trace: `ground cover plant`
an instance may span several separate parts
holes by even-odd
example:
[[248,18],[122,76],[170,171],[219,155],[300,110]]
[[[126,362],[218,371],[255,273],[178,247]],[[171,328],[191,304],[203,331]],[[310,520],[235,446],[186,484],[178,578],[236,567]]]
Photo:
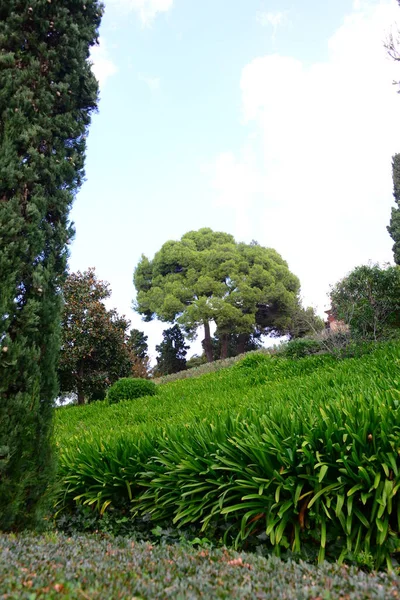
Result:
[[400,344],[394,342],[381,345],[367,355],[339,361],[328,355],[311,356],[296,360],[253,353],[230,368],[195,379],[178,381],[159,386],[157,396],[107,407],[97,405],[58,409],[56,435],[59,451],[60,494],[58,509],[71,512],[79,502],[91,506],[97,511],[124,510],[129,517],[151,517],[153,523],[172,522],[181,527],[189,524],[239,547],[255,536],[278,555],[289,550],[300,553],[307,544],[315,547],[320,563],[326,558],[356,561],[370,566],[391,568],[399,550],[400,506],[397,493],[400,486]]
[[230,598],[274,600],[315,600],[319,598],[326,600],[369,600],[398,598],[400,593],[400,579],[393,574],[368,574],[352,567],[324,564],[318,568],[301,561],[282,561],[275,557],[266,558],[253,554],[239,553],[223,549],[191,547],[186,545],[152,545],[127,538],[91,535],[69,537],[58,534],[40,536],[26,535],[0,535],[0,595],[5,599],[32,600],[39,598],[60,598],[96,600],[108,598],[118,599],[171,598],[177,599],[216,598]]

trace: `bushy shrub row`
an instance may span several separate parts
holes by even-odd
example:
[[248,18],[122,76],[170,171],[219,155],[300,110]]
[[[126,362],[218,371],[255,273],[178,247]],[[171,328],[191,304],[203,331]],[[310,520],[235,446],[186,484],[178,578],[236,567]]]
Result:
[[289,358],[301,358],[315,354],[329,354],[337,359],[344,358],[358,357],[368,353],[376,347],[376,343],[366,339],[354,338],[350,332],[346,330],[341,330],[335,331],[325,330],[313,336],[295,339],[283,343],[277,350],[277,354]]
[[368,352],[375,345],[362,340],[353,338],[350,332],[341,330],[337,331],[325,330],[314,335],[282,342],[280,345],[249,352],[237,356],[211,362],[204,362],[204,357],[194,357],[193,362],[196,366],[189,365],[192,359],[188,361],[188,369],[169,375],[153,379],[156,384],[170,383],[177,380],[196,378],[205,374],[217,372],[242,361],[244,356],[248,357],[257,356],[281,356],[294,359],[317,354],[330,354],[337,358],[344,358],[361,355]]
[[374,565],[391,564],[391,556],[399,551],[400,509],[397,492],[400,486],[400,397],[399,384],[400,344],[388,344],[361,358],[339,361],[321,355],[296,361],[266,357],[249,365],[249,357],[232,369],[206,377],[226,387],[230,376],[241,401],[231,415],[213,408],[200,414],[195,403],[192,418],[186,422],[173,418],[163,429],[156,425],[124,435],[101,436],[96,428],[77,444],[69,442],[61,451],[60,460],[63,493],[61,506],[72,506],[77,502],[88,504],[103,512],[110,506],[131,507],[133,515],[150,515],[155,523],[172,520],[179,525],[194,523],[203,531],[215,523],[226,528],[226,539],[234,539],[238,547],[251,535],[261,535],[278,555],[287,548],[299,553],[303,543],[318,544],[320,562],[327,556],[339,558],[340,562],[353,555],[370,557]]

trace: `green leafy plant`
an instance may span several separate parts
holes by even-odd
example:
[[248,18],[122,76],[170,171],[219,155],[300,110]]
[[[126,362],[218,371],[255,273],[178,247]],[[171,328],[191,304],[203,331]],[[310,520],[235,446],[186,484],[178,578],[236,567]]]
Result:
[[133,378],[121,378],[110,387],[107,396],[108,403],[116,403],[122,400],[131,400],[145,396],[154,396],[157,390],[156,385],[151,381],[145,379]]

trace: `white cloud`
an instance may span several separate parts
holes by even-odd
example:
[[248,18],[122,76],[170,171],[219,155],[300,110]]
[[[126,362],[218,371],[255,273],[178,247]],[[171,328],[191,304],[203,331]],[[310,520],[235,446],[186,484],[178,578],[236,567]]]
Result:
[[90,58],[92,62],[92,69],[95,75],[99,82],[100,86],[103,86],[106,80],[111,76],[116,73],[118,69],[110,57],[105,43],[104,39],[100,39],[99,45],[92,47],[91,51]]
[[229,209],[235,208],[236,233],[242,240],[251,236],[251,222],[254,217],[253,209],[262,196],[265,186],[264,175],[257,167],[255,152],[249,143],[243,150],[238,160],[232,152],[221,153],[217,158],[214,165],[213,184],[217,194],[217,205]]
[[167,12],[172,8],[173,0],[108,0],[108,4],[117,6],[120,10],[127,11],[133,11],[138,13],[143,26],[149,25],[159,13]]
[[400,79],[397,64],[387,58],[383,45],[386,33],[400,13],[396,1],[383,0],[375,3],[362,3],[343,23],[328,42],[329,57],[327,61],[306,66],[296,58],[271,55],[255,59],[242,70],[241,85],[244,122],[256,131],[258,143],[249,138],[244,156],[235,157],[232,153],[221,154],[214,162],[213,185],[220,203],[229,201],[238,221],[236,235],[256,239],[264,245],[275,247],[289,263],[290,268],[300,277],[306,302],[324,306],[330,285],[356,265],[371,260],[392,260],[391,240],[386,231],[392,203],[391,156],[400,150],[400,99],[392,85],[393,79]]
[[151,91],[158,91],[160,87],[160,78],[156,77],[152,77],[140,74],[139,75],[139,79],[144,82],[148,86]]
[[278,28],[284,24],[287,23],[288,11],[261,11],[257,13],[257,21],[263,26],[271,26],[273,30],[273,37],[274,39]]

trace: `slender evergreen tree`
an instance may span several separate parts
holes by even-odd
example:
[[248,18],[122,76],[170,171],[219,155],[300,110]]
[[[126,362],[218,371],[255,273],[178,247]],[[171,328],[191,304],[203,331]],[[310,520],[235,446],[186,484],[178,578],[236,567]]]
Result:
[[73,233],[68,217],[71,203],[84,175],[85,138],[92,111],[96,108],[98,87],[88,60],[90,46],[96,43],[103,6],[96,0],[8,0],[0,2],[0,389],[0,529],[18,528],[36,523],[47,493],[52,471],[51,432],[53,402],[57,392],[56,370],[60,337],[61,286],[65,276],[68,241]]
[[176,373],[186,369],[186,356],[189,346],[185,344],[185,339],[179,326],[175,324],[174,326],[163,331],[163,340],[160,344],[156,346],[156,350],[159,354],[157,357],[157,364],[155,370],[156,375],[166,375]]
[[393,207],[391,213],[390,225],[387,227],[388,231],[394,242],[393,248],[394,258],[394,262],[398,265],[400,265],[400,153],[393,156],[392,162],[393,192],[394,197],[397,207]]
[[130,349],[138,358],[143,360],[147,358],[148,346],[147,342],[148,338],[143,332],[137,329],[132,329],[130,332],[127,343]]

